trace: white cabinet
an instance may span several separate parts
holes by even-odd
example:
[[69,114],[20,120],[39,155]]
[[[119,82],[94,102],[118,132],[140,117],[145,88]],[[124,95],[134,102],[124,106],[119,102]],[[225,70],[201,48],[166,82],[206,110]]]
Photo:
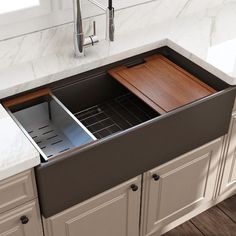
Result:
[[220,192],[221,195],[226,194],[230,195],[236,192],[236,112],[234,113],[233,113],[231,122],[230,129],[228,136],[226,140],[225,155],[223,163],[223,174],[221,183]]
[[85,236],[139,236],[139,220],[140,208],[141,186],[141,177],[139,176],[92,198],[73,207],[47,219],[44,219],[45,236],[76,236],[80,235]]
[[41,217],[39,210],[35,183],[33,170],[30,170],[0,181],[0,236],[43,236]]
[[0,182],[0,213],[1,213],[14,208],[31,200],[38,197],[37,196],[35,184],[33,172],[29,170],[1,181]]
[[209,201],[214,197],[219,163],[220,157],[221,139],[217,139],[217,140],[190,152],[174,160],[147,172],[144,177],[143,195],[142,210],[143,208],[142,221],[142,231],[141,235],[152,235],[153,232],[158,232],[161,228],[183,216],[198,207],[205,202]]

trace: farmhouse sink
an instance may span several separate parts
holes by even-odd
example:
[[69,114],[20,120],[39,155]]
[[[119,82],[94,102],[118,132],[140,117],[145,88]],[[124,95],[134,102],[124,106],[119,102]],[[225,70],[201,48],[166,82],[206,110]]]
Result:
[[[36,168],[36,176],[41,209],[43,215],[47,218],[91,197],[157,166],[167,162],[189,151],[226,134],[228,130],[236,92],[235,88],[229,85],[171,49],[167,47],[157,49],[123,60],[49,85],[41,91],[34,91],[15,98],[3,101],[4,106],[39,151],[42,157],[42,164]],[[138,89],[134,91],[129,84],[115,79],[110,71],[114,72],[114,68],[121,67],[129,68],[138,67],[144,63],[146,59],[154,55],[163,56],[186,74],[190,74],[211,91],[210,93],[180,106],[171,107],[171,109],[156,109]]]

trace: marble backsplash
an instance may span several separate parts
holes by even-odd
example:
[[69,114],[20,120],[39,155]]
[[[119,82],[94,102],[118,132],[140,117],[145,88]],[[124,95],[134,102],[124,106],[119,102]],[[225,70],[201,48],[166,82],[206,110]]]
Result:
[[[215,7],[232,2],[236,2],[236,0],[169,0],[113,0],[116,11],[115,16],[116,30],[116,34],[120,35],[136,29],[148,27],[153,24],[155,24],[172,19],[178,18],[193,14],[197,12],[203,12]],[[83,0],[84,6],[83,5],[85,19],[84,22],[84,27],[85,31],[88,35],[92,33],[92,21],[96,21],[97,25],[97,33],[100,39],[105,39],[105,16],[102,11],[98,11],[100,10],[92,4],[87,1],[88,0]],[[103,5],[107,5],[107,0],[99,0]]]
[[[210,9],[212,9],[217,6],[236,3],[236,0],[157,0],[150,1],[145,1],[145,4],[140,4],[141,2],[131,7],[130,6],[116,11],[115,15],[116,35],[117,38],[124,34],[132,32],[136,32],[133,37],[139,37],[140,34],[149,34],[142,29],[148,29],[149,31],[156,30],[155,25],[163,22],[163,26],[161,31],[164,35],[165,29],[169,31],[169,26],[164,24],[172,19],[174,23],[179,21],[185,17],[199,11],[201,15],[205,16],[209,19],[212,29],[210,30],[212,34],[218,34],[215,31],[215,27],[224,27],[216,22],[215,11],[212,17]],[[21,64],[30,61],[52,55],[59,55],[66,51],[71,51],[72,46],[73,27],[73,23],[69,23],[64,25],[41,31],[29,34],[0,42],[0,70],[13,66],[17,67]],[[105,36],[105,15],[101,14],[94,17],[90,17],[85,19],[86,30],[88,33],[92,20],[96,20],[97,24],[97,33],[101,41]],[[220,40],[219,37],[212,39],[213,40]],[[221,11],[220,14],[224,14]]]
[[[15,94],[72,76],[76,74],[126,58],[165,45],[169,46],[183,54],[187,49],[188,53],[184,55],[203,67],[207,70],[231,84],[236,84],[236,29],[234,25],[236,21],[236,0],[218,1],[209,1],[205,7],[194,13],[191,12],[196,8],[190,6],[197,2],[191,1],[191,3],[179,6],[177,10],[170,13],[171,0],[161,0],[157,6],[157,1],[153,1],[142,5],[138,5],[120,10],[116,12],[116,38],[115,42],[109,44],[105,40],[101,40],[97,45],[86,49],[86,56],[78,59],[74,57],[73,38],[73,32],[74,26],[72,23],[42,31],[0,42],[0,98],[6,97]],[[98,25],[98,32],[100,39],[104,36],[105,22],[104,16],[100,15],[95,17]],[[172,5],[178,6],[177,0],[172,2]]]
[[[135,6],[131,6],[117,10],[115,14],[116,36],[124,34],[131,31],[136,31],[147,27],[151,30],[155,30],[149,26],[172,19],[180,18],[198,11],[202,14],[203,10],[209,11],[209,9],[221,4],[225,4],[229,2],[236,2],[236,0],[167,0],[152,0],[150,1],[139,0]],[[73,23],[68,24],[41,31],[33,33],[7,40],[0,41],[0,69],[15,65],[52,54],[59,53],[67,47],[71,47],[71,38],[73,34]],[[105,36],[105,15],[101,14],[93,17],[86,18],[84,23],[87,34],[91,29],[91,23],[94,19],[97,23],[97,33],[101,41]],[[139,35],[134,35],[134,37],[139,37]],[[141,30],[139,34],[143,34]],[[141,4],[144,1],[145,3]]]

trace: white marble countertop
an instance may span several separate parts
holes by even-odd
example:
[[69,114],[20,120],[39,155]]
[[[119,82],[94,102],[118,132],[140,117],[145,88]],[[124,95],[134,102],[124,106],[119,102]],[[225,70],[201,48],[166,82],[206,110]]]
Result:
[[11,118],[4,108],[0,104],[0,128],[1,132],[0,139],[0,180],[4,179],[11,176],[24,171],[33,167],[40,163],[40,159],[39,154],[19,128]]
[[[220,6],[203,10],[193,14],[182,14],[190,1],[185,4],[174,18],[162,20],[156,19],[159,13],[157,11],[161,6],[154,2],[142,6],[138,6],[122,11],[116,13],[116,37],[115,42],[111,43],[101,40],[99,44],[93,47],[86,49],[86,56],[82,58],[74,58],[73,47],[73,24],[68,24],[54,28],[7,40],[0,42],[0,98],[6,97],[81,73],[137,54],[163,46],[168,46],[206,69],[231,85],[236,85],[236,29],[235,25],[236,19],[236,0],[225,0]],[[0,180],[7,177],[33,167],[39,164],[39,155],[32,145],[0,105]],[[101,23],[104,17],[99,15],[96,20]],[[142,10],[145,14],[138,13]]]
[[[73,51],[73,24],[68,24],[51,29],[0,42],[0,98],[2,98],[40,86],[104,65],[165,45],[169,46],[202,66],[231,85],[236,85],[236,28],[234,25],[236,21],[236,1],[228,0],[218,7],[204,10],[193,14],[180,16],[182,11],[178,13],[178,17],[172,19],[160,21],[155,20],[155,14],[157,7],[153,10],[152,3],[146,4],[150,7],[144,11],[150,11],[144,15],[135,15],[139,7],[143,10],[144,6],[139,6],[116,13],[116,37],[115,42],[111,43],[101,40],[99,44],[93,47],[86,49],[86,56],[83,58],[75,58]],[[140,21],[140,27],[131,27],[138,18]],[[98,24],[102,22],[102,16],[97,18]],[[123,30],[124,25],[133,30]],[[131,20],[127,19],[127,15],[132,15]],[[123,23],[125,19],[127,23]]]

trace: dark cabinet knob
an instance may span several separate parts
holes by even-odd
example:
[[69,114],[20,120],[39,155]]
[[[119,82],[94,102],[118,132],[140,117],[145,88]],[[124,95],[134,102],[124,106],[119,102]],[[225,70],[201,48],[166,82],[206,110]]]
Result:
[[160,176],[156,174],[153,174],[152,177],[155,181],[158,181],[160,178]]
[[138,190],[138,186],[134,184],[132,184],[131,187],[132,191],[134,191],[134,192]]
[[29,222],[29,218],[28,217],[24,215],[25,216],[21,216],[20,220],[22,224],[27,224]]

